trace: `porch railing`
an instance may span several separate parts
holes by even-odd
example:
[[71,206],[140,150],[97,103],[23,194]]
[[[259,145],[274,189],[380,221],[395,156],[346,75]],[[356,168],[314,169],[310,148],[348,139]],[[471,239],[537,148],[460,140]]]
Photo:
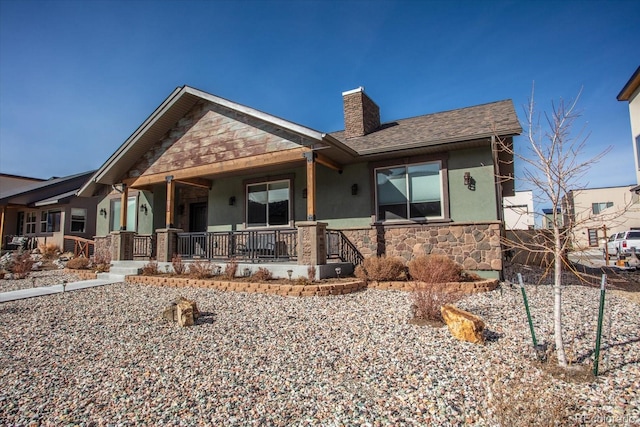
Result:
[[154,235],[142,235],[136,234],[133,238],[133,254],[134,258],[151,258],[155,257],[155,248],[156,248]]
[[73,241],[74,248],[73,251],[75,257],[84,256],[82,257],[89,258],[94,252],[95,244],[94,240],[84,238],[76,236],[64,235],[64,240],[66,241],[68,240]]
[[260,261],[274,261],[293,260],[297,259],[297,230],[293,229],[280,230],[243,231],[221,232],[177,233],[177,252],[184,258],[199,259],[226,259],[235,258],[243,260]]
[[362,264],[364,258],[357,248],[344,234],[344,233],[338,230],[327,230],[326,236],[327,256],[328,259],[339,259],[344,262],[352,263],[355,266]]

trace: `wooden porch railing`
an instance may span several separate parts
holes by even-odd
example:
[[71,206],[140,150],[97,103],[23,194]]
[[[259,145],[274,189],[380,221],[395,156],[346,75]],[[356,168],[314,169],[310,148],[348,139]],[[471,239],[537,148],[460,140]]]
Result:
[[80,237],[75,236],[63,235],[64,240],[70,240],[74,242],[74,248],[73,252],[75,257],[83,256],[88,259],[94,252],[91,247],[95,248],[95,241],[88,239]]

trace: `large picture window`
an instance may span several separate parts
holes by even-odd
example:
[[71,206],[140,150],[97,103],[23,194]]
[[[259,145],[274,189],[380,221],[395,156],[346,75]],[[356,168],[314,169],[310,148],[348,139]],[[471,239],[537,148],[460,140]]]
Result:
[[389,220],[402,220],[432,218],[443,218],[442,174],[440,161],[427,163],[376,169],[376,188],[377,214],[378,220],[384,221]]
[[57,232],[61,231],[61,217],[62,215],[60,211],[41,211],[41,232]]
[[[137,198],[134,196],[128,198],[127,204],[127,208],[126,231],[137,231],[136,227],[137,219],[136,215],[137,211],[136,207],[137,203]],[[121,199],[115,199],[111,201],[110,230],[111,231],[116,231],[120,230],[120,223],[121,203]]]
[[267,226],[280,226],[289,224],[290,214],[290,180],[281,180],[279,181],[265,182],[247,185],[247,197],[246,201],[247,223],[248,227]]

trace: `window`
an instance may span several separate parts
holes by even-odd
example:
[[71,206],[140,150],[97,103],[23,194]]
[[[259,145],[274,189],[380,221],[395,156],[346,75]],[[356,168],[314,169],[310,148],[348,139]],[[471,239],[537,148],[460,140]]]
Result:
[[62,215],[60,211],[41,211],[41,229],[40,231],[44,233],[58,232],[61,231],[61,215]]
[[599,242],[598,233],[598,229],[588,229],[588,234],[589,246],[591,247],[595,247],[599,246],[598,240]]
[[247,224],[250,227],[263,226],[275,226],[288,225],[290,216],[290,180],[281,180],[277,181],[265,182],[247,185]]
[[[127,210],[126,231],[136,231],[136,216],[137,208],[136,210],[137,200],[136,196],[128,197],[127,206]],[[120,223],[121,201],[120,199],[112,199],[111,202],[110,227],[110,231],[116,231],[120,230]]]
[[84,233],[86,228],[86,222],[87,210],[80,208],[71,208],[71,232]]
[[598,203],[593,203],[592,206],[592,210],[594,215],[598,215],[599,214],[605,209],[613,206],[613,202],[602,202]]
[[37,216],[35,211],[31,211],[33,212],[28,212],[26,218],[26,234],[35,234],[36,232],[36,228]]
[[377,218],[382,221],[389,220],[436,218],[443,218],[443,202],[441,162],[431,162],[420,164],[376,169]]

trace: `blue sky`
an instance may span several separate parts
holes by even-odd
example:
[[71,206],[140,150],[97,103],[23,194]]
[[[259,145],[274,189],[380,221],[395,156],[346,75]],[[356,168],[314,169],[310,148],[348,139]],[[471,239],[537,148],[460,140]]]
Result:
[[[610,144],[614,149],[586,176],[590,187],[636,184],[628,106],[615,98],[640,63],[640,1],[450,1],[90,1],[0,0],[0,172],[44,178],[63,176],[98,168],[177,86],[188,85],[324,132],[343,129],[341,92],[363,86],[380,107],[382,121],[386,121],[512,98],[521,121],[535,80],[537,106],[542,110],[550,110],[552,100],[573,99],[583,86],[580,108],[590,134],[587,155],[594,155]],[[515,145],[526,143],[520,136]]]

